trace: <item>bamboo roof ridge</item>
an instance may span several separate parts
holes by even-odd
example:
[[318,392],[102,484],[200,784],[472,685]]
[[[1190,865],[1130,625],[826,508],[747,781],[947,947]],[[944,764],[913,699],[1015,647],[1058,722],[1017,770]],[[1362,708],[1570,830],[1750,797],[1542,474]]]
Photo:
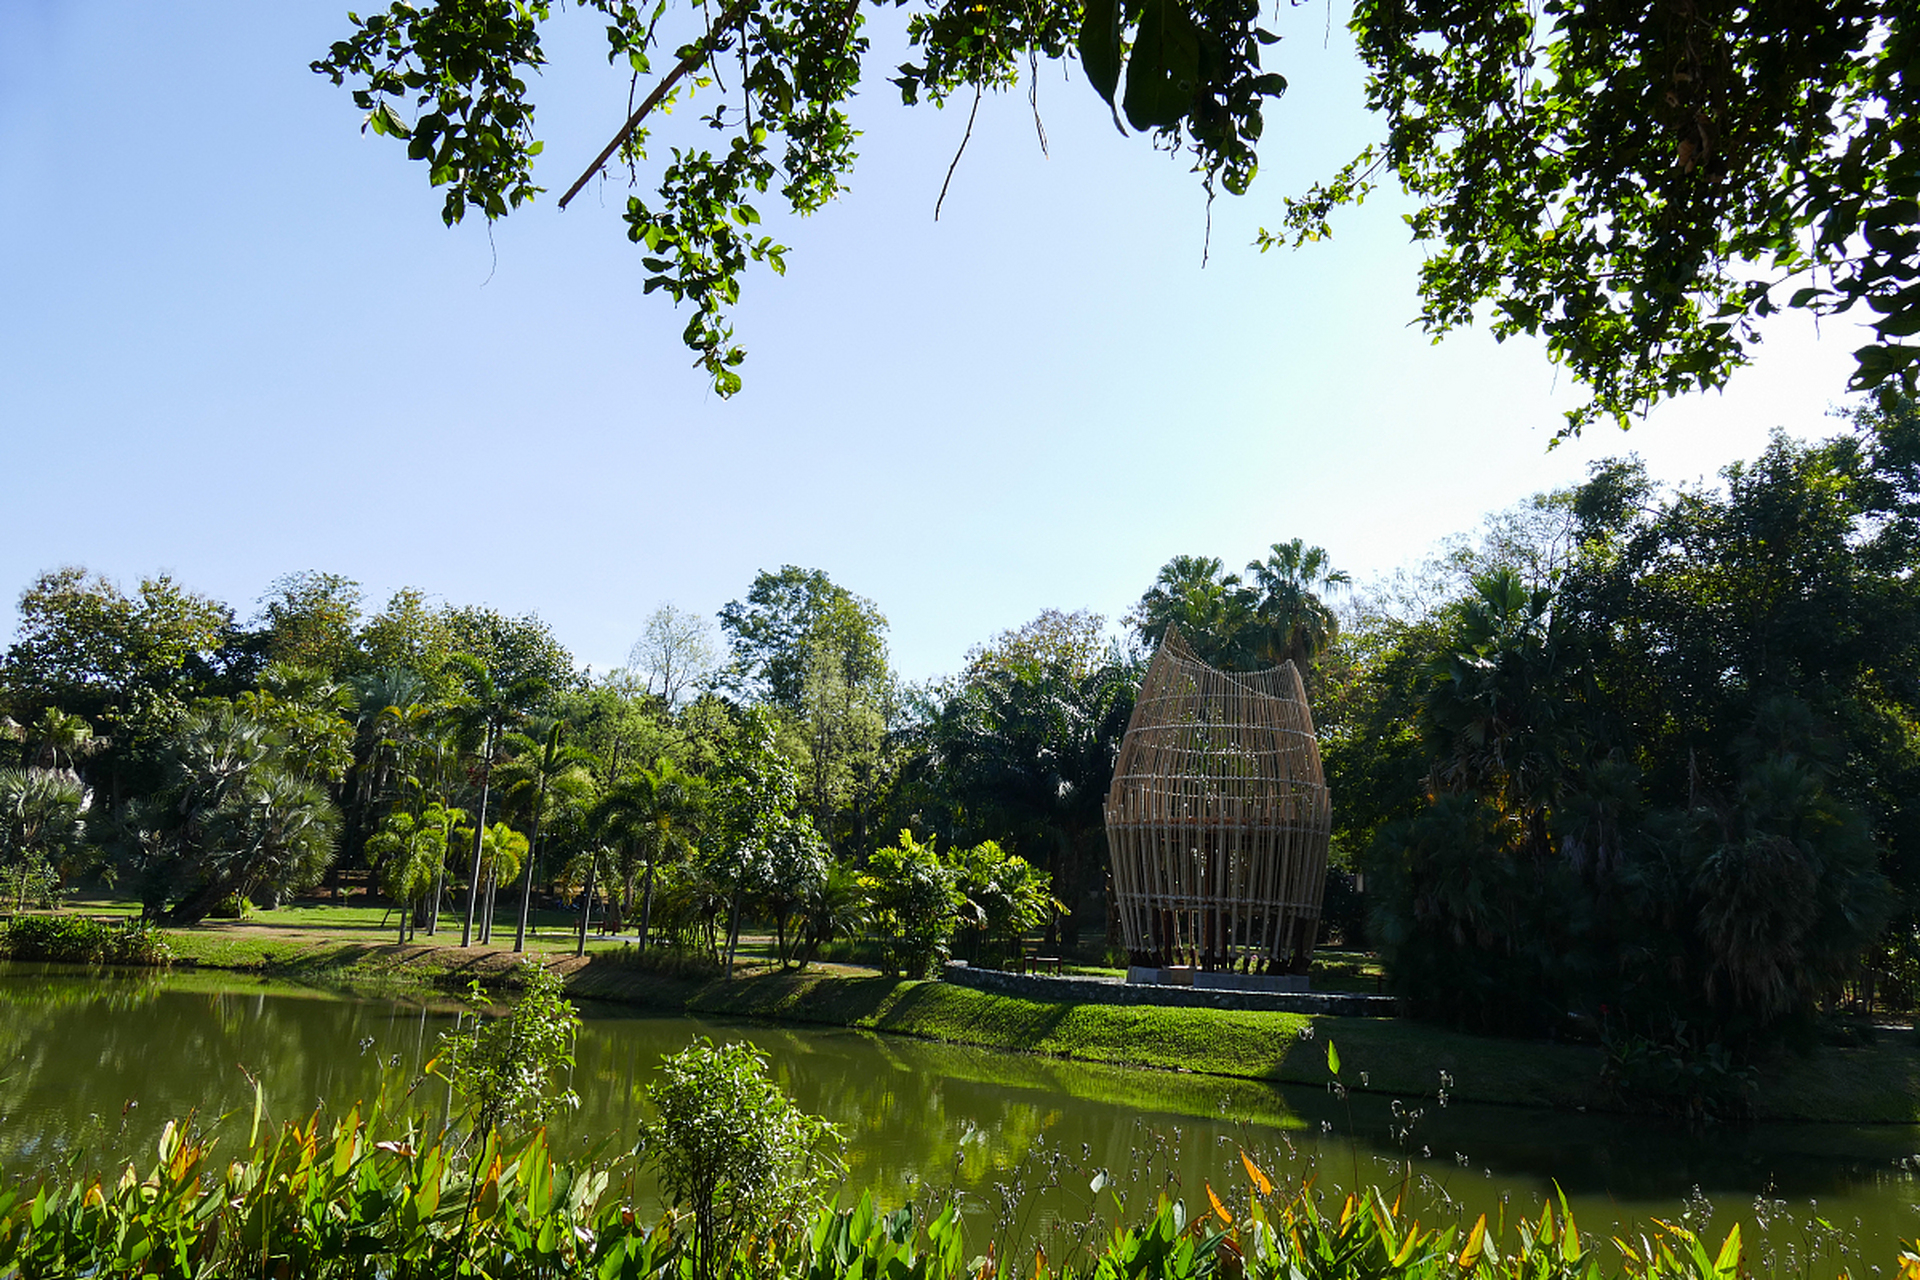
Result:
[[1171,627],[1149,665],[1121,747],[1104,813],[1114,896],[1131,965],[1154,968],[1188,965],[1203,971],[1235,970],[1259,974],[1305,974],[1318,929],[1331,826],[1330,803],[1302,678],[1292,661],[1252,674],[1220,671],[1200,659]]

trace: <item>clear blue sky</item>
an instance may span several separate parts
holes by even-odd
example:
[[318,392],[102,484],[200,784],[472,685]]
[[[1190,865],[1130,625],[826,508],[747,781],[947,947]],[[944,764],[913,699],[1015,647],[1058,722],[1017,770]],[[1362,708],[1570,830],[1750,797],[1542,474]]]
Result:
[[[1269,114],[1262,171],[1251,195],[1215,204],[1212,265],[1200,269],[1204,202],[1186,165],[1118,134],[1076,69],[1043,68],[1040,104],[1052,147],[1043,159],[1023,93],[987,101],[939,223],[931,210],[964,123],[964,107],[904,109],[877,73],[857,105],[863,152],[852,195],[809,221],[774,225],[793,252],[786,278],[753,277],[737,325],[751,353],[740,397],[715,398],[677,340],[685,317],[640,292],[643,271],[617,220],[618,183],[560,213],[549,198],[496,226],[441,227],[438,196],[393,142],[362,135],[347,96],[306,69],[345,28],[340,0],[9,0],[0,7],[0,240],[1,638],[12,633],[12,599],[42,569],[79,562],[126,583],[160,569],[247,612],[276,574],[313,567],[358,577],[377,600],[401,586],[547,618],[582,661],[615,666],[657,602],[710,612],[782,562],[822,568],[889,615],[895,664],[911,679],[955,669],[967,646],[1051,606],[1121,614],[1174,553],[1213,554],[1237,566],[1277,539],[1304,537],[1362,578],[1420,556],[1432,542],[1538,490],[1578,480],[1590,459],[1635,449],[1666,479],[1693,480],[1758,451],[1772,427],[1820,435],[1850,367],[1851,325],[1785,323],[1728,392],[1666,407],[1624,437],[1610,428],[1549,453],[1550,436],[1576,393],[1533,346],[1468,332],[1435,346],[1412,326],[1417,258],[1391,199],[1345,217],[1333,242],[1263,257],[1249,243],[1285,194],[1330,171],[1370,136],[1338,10],[1282,6],[1277,59],[1293,89]],[[569,9],[536,92],[547,187],[562,190],[623,113],[626,81],[605,71],[593,16]],[[880,50],[897,48],[899,11],[882,10],[869,27]]]

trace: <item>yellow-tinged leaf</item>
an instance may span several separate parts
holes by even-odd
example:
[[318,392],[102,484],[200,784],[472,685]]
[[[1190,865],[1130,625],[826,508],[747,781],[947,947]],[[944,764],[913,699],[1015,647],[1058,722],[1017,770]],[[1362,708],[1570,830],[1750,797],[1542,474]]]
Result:
[[1485,1248],[1487,1233],[1487,1217],[1482,1213],[1471,1230],[1467,1242],[1458,1255],[1458,1265],[1463,1272],[1470,1271],[1477,1265]]
[[1564,1225],[1561,1243],[1562,1259],[1570,1263],[1577,1262],[1584,1252],[1580,1239],[1574,1214],[1570,1208],[1564,1208]]
[[1741,1233],[1737,1220],[1732,1226],[1719,1252],[1714,1265],[1716,1275],[1730,1277],[1736,1274],[1741,1253]]
[[1899,1267],[1897,1280],[1920,1280],[1920,1257],[1910,1252],[1902,1251],[1899,1257]]
[[1042,1280],[1045,1274],[1046,1258],[1044,1247],[1036,1245],[1033,1280]]
[[1417,1218],[1409,1230],[1407,1235],[1391,1262],[1391,1267],[1396,1270],[1405,1266],[1421,1239]]
[[1399,1238],[1377,1192],[1370,1200],[1369,1206],[1375,1226],[1383,1240],[1385,1251],[1390,1255],[1398,1251],[1399,1245]]
[[1227,1225],[1231,1225],[1234,1220],[1233,1215],[1223,1203],[1211,1187],[1210,1183],[1206,1183],[1205,1188],[1214,1213]]
[[1273,1189],[1273,1185],[1268,1177],[1252,1160],[1243,1148],[1240,1153],[1243,1163],[1256,1190],[1262,1196],[1270,1195]]
[[252,1118],[248,1142],[249,1151],[256,1149],[263,1108],[263,1091],[259,1079],[250,1073],[246,1073],[243,1066],[242,1071],[246,1074],[252,1086],[254,1098]]

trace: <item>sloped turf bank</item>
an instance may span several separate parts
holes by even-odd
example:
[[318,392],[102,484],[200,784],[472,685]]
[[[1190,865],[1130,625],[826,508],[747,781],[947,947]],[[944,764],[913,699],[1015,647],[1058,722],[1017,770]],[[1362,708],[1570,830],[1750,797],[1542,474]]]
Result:
[[[946,984],[798,974],[704,984],[683,1005],[690,1012],[847,1026],[995,1049],[1046,1054],[1087,1062],[1164,1069],[1314,1086],[1327,1084],[1326,1040],[1337,1042],[1345,1084],[1406,1099],[1435,1096],[1445,1070],[1451,1097],[1464,1102],[1602,1110],[1616,1107],[1601,1085],[1602,1053],[1597,1048],[1472,1036],[1406,1020],[1321,1017],[1272,1012],[1142,1006],[1065,1005],[1024,1000]],[[1849,1048],[1825,1047],[1807,1055],[1780,1052],[1760,1065],[1754,1103],[1756,1120],[1920,1124],[1920,1056],[1912,1030],[1886,1031],[1875,1044]]]
[[1435,1095],[1443,1069],[1453,1080],[1451,1095],[1461,1100],[1557,1107],[1598,1106],[1599,1053],[1591,1049],[1469,1037],[1399,1020],[1316,1017],[1289,1013],[1149,1006],[1066,1005],[1025,1000],[937,982],[905,982],[799,974],[704,985],[685,1004],[689,1012],[841,1025],[1003,1050],[1046,1054],[1082,1061],[1319,1086],[1329,1082],[1325,1041],[1335,1039],[1342,1059],[1342,1081],[1373,1090],[1407,1098]]
[[[939,983],[813,973],[773,974],[722,980],[652,972],[605,952],[578,959],[568,954],[555,957],[576,997],[662,1011],[858,1028],[1005,1051],[1046,1054],[1072,1060],[1317,1086],[1329,1081],[1324,1049],[1329,1036],[1339,1045],[1343,1082],[1406,1099],[1435,1096],[1443,1069],[1451,1079],[1450,1096],[1462,1101],[1603,1111],[1611,1105],[1601,1086],[1602,1054],[1595,1048],[1470,1036],[1404,1020],[1317,1017],[1284,1013],[1188,1008],[1049,1004]],[[476,978],[489,987],[511,983],[516,957],[504,952],[449,947],[262,938],[183,931],[170,935],[183,960],[374,994],[460,990]],[[1887,1033],[1874,1045],[1781,1055],[1762,1065],[1754,1108],[1759,1119],[1859,1123],[1920,1123],[1920,1060],[1911,1031]]]

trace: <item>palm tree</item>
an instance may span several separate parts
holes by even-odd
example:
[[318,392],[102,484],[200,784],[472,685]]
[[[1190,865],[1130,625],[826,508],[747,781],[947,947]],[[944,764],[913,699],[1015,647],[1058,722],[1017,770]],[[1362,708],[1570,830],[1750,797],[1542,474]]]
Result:
[[819,948],[830,943],[837,937],[853,937],[866,927],[871,914],[870,896],[859,873],[846,864],[834,864],[814,886],[803,908],[804,939],[797,967],[805,969],[811,962]]
[[657,866],[677,854],[693,851],[693,835],[706,808],[707,790],[704,780],[683,771],[669,759],[661,756],[653,769],[636,770],[611,787],[595,807],[592,821],[618,855],[625,872],[624,904],[631,908],[639,859],[644,856],[646,871],[638,936],[641,949],[647,946]]
[[164,817],[157,816],[159,857],[153,867],[157,879],[148,887],[147,910],[151,916],[176,892],[185,894],[162,914],[168,924],[196,923],[226,897],[265,886],[273,894],[313,883],[329,863],[337,846],[340,819],[323,786],[295,775],[283,763],[269,728],[253,717],[228,705],[189,715],[178,737],[169,745],[167,761],[172,778]]
[[366,848],[377,853],[385,867],[384,884],[389,895],[403,907],[398,941],[407,942],[427,895],[437,891],[454,826],[467,816],[460,810],[446,808],[436,803],[417,816],[399,810],[389,814],[379,830],[369,837]]
[[1246,567],[1258,596],[1255,652],[1266,665],[1276,665],[1292,659],[1304,674],[1338,634],[1337,618],[1321,597],[1323,592],[1351,585],[1351,575],[1333,568],[1323,547],[1308,547],[1297,537],[1288,542],[1272,544],[1266,561],[1253,561]]
[[80,759],[94,754],[108,745],[106,739],[96,737],[91,726],[83,716],[67,714],[49,706],[24,733],[34,743],[32,763],[41,764],[48,768],[73,773]]
[[507,788],[508,795],[527,799],[529,818],[529,847],[514,952],[523,952],[530,911],[532,884],[542,825],[552,793],[561,792],[577,798],[592,785],[587,769],[598,761],[591,752],[561,743],[567,725],[557,719],[549,728],[542,742],[522,733],[508,733],[505,740],[518,753],[509,765],[514,775]]
[[318,883],[337,850],[341,819],[324,786],[279,768],[258,769],[241,795],[246,819],[234,827],[245,834],[240,842],[247,864],[235,891],[249,894],[264,890],[269,905],[274,905],[282,893],[299,891]]
[[0,769],[0,854],[4,854],[16,877],[17,895],[16,910],[24,910],[31,881],[57,868],[65,855],[81,846],[86,830],[85,816],[90,800],[87,788],[65,771],[50,769]]
[[1474,594],[1456,608],[1455,634],[1429,665],[1429,682],[1421,708],[1422,725],[1433,756],[1435,782],[1449,790],[1476,793],[1495,802],[1504,813],[1527,815],[1535,846],[1543,852],[1548,845],[1542,816],[1566,769],[1578,757],[1576,728],[1572,721],[1580,682],[1570,679],[1549,589],[1528,590],[1514,569],[1504,567],[1474,580]]
[[483,946],[490,943],[495,911],[495,897],[499,884],[512,880],[528,862],[529,841],[527,837],[502,820],[474,833],[482,847],[482,875],[485,884],[483,908],[480,913],[480,941]]
[[396,783],[408,778],[412,758],[435,710],[427,699],[427,684],[416,672],[404,667],[391,667],[355,678],[351,683],[357,734],[354,803],[362,824]]
[[[1120,665],[1105,665],[1078,679],[1068,665],[1055,663],[989,672],[967,685],[943,708],[932,729],[932,752],[925,766],[937,787],[958,802],[966,816],[965,835],[1007,837],[1033,862],[1048,862],[1063,901],[1076,902],[1081,869],[1104,827],[1104,807],[1121,738],[1132,710],[1135,675]],[[1056,938],[1056,926],[1049,922],[1049,939]]]
[[1179,555],[1162,567],[1154,582],[1135,607],[1129,620],[1145,645],[1156,648],[1170,627],[1177,628],[1199,656],[1218,667],[1241,670],[1256,664],[1251,647],[1258,621],[1255,611],[1256,596],[1237,575],[1226,573],[1223,562],[1217,558]]
[[502,690],[486,664],[469,654],[453,654],[449,661],[457,669],[466,689],[447,707],[446,718],[465,739],[480,742],[481,790],[474,830],[470,883],[462,934],[462,947],[470,946],[479,898],[483,851],[482,840],[486,825],[495,756],[507,727],[523,718],[524,708],[546,689],[543,683],[529,676]]

